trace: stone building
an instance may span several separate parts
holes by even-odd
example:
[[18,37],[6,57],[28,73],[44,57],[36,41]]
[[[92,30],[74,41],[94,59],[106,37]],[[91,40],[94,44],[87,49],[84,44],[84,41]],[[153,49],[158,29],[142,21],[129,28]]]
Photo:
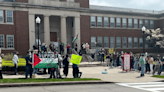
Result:
[[[137,52],[142,52],[143,43],[142,36],[142,32],[141,28],[145,25],[147,29],[152,29],[161,28],[163,31],[164,25],[164,11],[160,11],[133,9],[125,8],[109,7],[101,6],[89,5],[89,0],[0,0],[0,46],[2,49],[3,53],[10,53],[15,50],[19,51],[23,56],[29,48],[32,49],[38,37],[37,28],[35,21],[36,17],[40,16],[41,22],[39,28],[40,30],[39,35],[41,42],[44,42],[49,45],[52,42],[58,42],[58,37],[64,44],[70,43],[71,45],[74,37],[78,34],[79,39],[74,42],[78,44],[78,51],[81,47],[81,43],[83,42],[91,44],[91,48],[95,48],[94,42],[96,42],[102,47],[106,49],[111,48],[115,48],[117,52],[123,51],[130,52],[128,51]],[[147,52],[155,52],[154,45],[154,40],[146,42],[145,46]]]

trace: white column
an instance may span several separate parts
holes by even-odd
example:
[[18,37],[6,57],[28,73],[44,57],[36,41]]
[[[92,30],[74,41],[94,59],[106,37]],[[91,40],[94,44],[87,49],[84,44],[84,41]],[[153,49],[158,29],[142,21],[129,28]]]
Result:
[[50,43],[50,27],[49,16],[51,15],[44,15],[44,43],[46,43],[49,47]]
[[35,36],[35,14],[29,14],[29,48],[32,49],[33,49],[33,45],[35,44],[35,39],[36,41]]
[[[66,17],[68,16],[61,16],[61,42],[65,44],[67,44],[67,40],[66,29]],[[65,55],[67,53],[67,49],[65,45],[64,47],[64,49]]]
[[77,36],[78,33],[78,39],[74,42],[77,43],[78,47],[78,52],[81,48],[81,39],[80,26],[80,16],[75,16],[74,19],[74,37]]

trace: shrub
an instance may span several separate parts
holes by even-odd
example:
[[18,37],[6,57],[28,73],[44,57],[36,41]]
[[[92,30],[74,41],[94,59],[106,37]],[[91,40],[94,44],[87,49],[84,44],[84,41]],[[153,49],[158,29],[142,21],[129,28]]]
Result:
[[13,57],[13,53],[9,54],[11,53],[6,53],[8,54],[4,55],[3,59],[8,61],[12,60]]

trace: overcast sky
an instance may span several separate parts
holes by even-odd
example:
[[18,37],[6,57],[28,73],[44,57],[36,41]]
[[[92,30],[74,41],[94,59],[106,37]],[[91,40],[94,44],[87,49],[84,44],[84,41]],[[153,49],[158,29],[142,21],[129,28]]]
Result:
[[130,8],[140,9],[153,10],[159,10],[157,11],[162,10],[164,10],[164,4],[163,0],[90,0],[90,5],[94,5],[109,6],[117,7]]

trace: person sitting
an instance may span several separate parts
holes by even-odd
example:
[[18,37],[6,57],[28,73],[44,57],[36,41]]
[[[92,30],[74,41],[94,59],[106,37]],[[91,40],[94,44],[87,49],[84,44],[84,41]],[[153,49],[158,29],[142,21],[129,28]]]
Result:
[[[73,66],[73,77],[76,78],[81,78],[82,74],[82,72],[79,72],[79,70],[78,65],[74,64],[73,64],[72,68]],[[80,74],[80,75],[79,76],[79,74]]]

